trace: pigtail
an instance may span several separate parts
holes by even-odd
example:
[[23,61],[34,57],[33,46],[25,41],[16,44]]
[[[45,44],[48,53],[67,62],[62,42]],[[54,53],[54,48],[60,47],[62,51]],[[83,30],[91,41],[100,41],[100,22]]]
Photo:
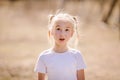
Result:
[[53,19],[55,16],[51,14],[48,16],[48,29],[49,27],[48,34],[48,39],[50,43],[51,46],[52,44],[52,40],[50,31],[52,27],[51,28],[51,23]]
[[51,23],[54,17],[54,15],[49,15],[48,18],[48,25],[49,31],[51,28]]
[[49,15],[49,25],[54,17],[54,15]]
[[73,16],[74,23],[75,25],[74,24],[75,28],[75,35],[76,33],[75,45],[76,49],[78,46],[79,40],[79,36],[78,25],[78,21],[79,23],[78,18],[77,16]]
[[77,27],[78,21],[78,20],[76,16],[73,16],[74,23],[75,25],[74,26],[77,31],[77,29],[78,25]]
[[[48,18],[49,18],[48,23],[48,25],[49,31],[51,27],[51,22],[54,16],[55,15],[49,15]],[[50,31],[48,33],[49,39],[50,37]]]
[[73,16],[74,21],[78,22],[77,21],[77,17],[75,16]]
[[75,23],[75,28],[77,36],[78,37],[79,37],[78,28],[78,17],[74,16],[73,15],[73,19]]

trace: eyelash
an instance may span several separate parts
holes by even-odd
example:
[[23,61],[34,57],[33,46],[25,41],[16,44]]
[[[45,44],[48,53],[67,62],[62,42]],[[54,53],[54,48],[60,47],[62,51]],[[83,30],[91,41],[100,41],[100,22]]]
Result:
[[60,30],[60,28],[57,28],[57,30]]
[[[69,31],[69,29],[65,29],[65,31]],[[58,28],[55,30],[60,30],[60,28]]]
[[67,31],[69,31],[69,29],[64,30]]

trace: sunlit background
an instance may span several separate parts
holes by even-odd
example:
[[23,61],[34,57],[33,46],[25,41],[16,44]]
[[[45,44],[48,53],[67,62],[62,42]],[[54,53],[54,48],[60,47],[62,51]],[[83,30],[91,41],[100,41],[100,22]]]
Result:
[[46,49],[50,48],[49,40],[47,30],[48,32],[48,15],[51,14],[55,13],[58,9],[62,9],[66,12],[79,17],[80,20],[78,28],[79,33],[80,37],[78,41],[77,47],[82,53],[85,61],[87,65],[87,69],[85,70],[85,74],[86,80],[120,80],[120,0],[0,0],[0,80],[35,80],[37,79],[37,75],[34,71],[34,67],[38,56],[40,52]]

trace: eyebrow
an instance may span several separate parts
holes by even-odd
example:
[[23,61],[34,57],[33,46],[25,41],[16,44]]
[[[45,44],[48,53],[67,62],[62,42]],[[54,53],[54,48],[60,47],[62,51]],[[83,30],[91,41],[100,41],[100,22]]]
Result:
[[67,27],[65,28],[69,28],[71,27]]
[[[56,23],[55,28],[60,28],[60,26],[61,25],[57,24]],[[65,27],[69,29],[72,27],[70,26]]]
[[[56,29],[58,27],[60,27],[60,25],[56,25]],[[65,28],[71,28],[69,26]]]
[[56,27],[60,27],[60,25],[56,25]]

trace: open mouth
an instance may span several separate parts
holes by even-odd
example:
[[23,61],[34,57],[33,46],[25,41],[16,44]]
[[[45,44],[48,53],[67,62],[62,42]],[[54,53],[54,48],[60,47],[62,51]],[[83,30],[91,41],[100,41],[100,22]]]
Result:
[[58,39],[61,41],[62,41],[66,40],[63,38]]

